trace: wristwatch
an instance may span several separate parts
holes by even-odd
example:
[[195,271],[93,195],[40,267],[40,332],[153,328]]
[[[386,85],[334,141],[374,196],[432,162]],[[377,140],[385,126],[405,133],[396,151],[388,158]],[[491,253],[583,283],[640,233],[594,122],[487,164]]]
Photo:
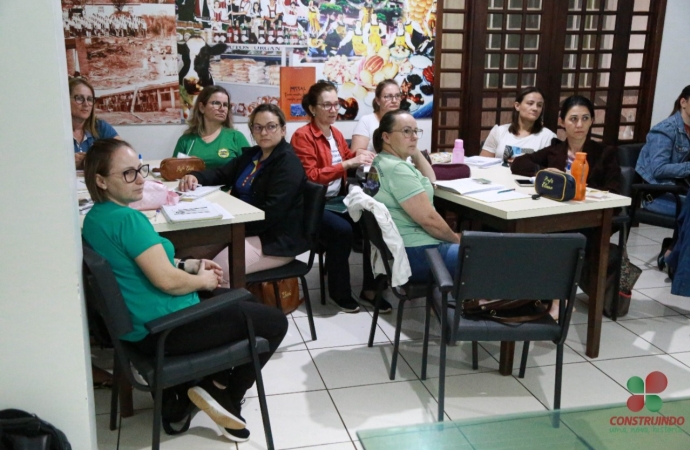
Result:
[[180,269],[184,271],[185,269],[185,261],[189,258],[181,258],[178,262],[177,264],[177,268]]

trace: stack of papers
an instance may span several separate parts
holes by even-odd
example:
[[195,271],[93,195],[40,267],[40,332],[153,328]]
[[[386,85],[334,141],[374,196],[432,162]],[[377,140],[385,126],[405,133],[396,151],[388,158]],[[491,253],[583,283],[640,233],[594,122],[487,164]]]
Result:
[[192,202],[181,202],[176,205],[163,205],[161,209],[166,219],[170,223],[177,223],[191,221],[220,219],[226,216],[233,217],[218,205],[202,199]]
[[198,185],[194,191],[180,191],[179,189],[175,189],[175,192],[179,194],[181,201],[193,201],[201,198],[220,189],[222,186],[204,186]]
[[471,166],[482,168],[488,167],[502,163],[502,159],[494,157],[473,156],[465,158],[464,163]]
[[476,199],[488,203],[500,202],[503,201],[530,198],[530,195],[524,194],[511,189],[512,190],[507,190],[497,191],[495,190],[469,194],[465,197]]
[[493,183],[485,184],[475,181],[476,179],[466,178],[464,179],[450,180],[440,181],[436,181],[436,186],[443,189],[463,195],[488,191],[499,190],[505,189],[505,186]]

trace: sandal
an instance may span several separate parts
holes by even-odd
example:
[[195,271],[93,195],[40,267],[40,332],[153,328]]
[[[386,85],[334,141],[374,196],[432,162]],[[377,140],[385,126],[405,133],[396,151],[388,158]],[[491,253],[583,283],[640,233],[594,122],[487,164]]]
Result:
[[665,258],[666,251],[669,249],[672,243],[672,238],[664,238],[662,242],[661,250],[657,258],[657,266],[660,271],[664,271],[665,267],[666,267]]

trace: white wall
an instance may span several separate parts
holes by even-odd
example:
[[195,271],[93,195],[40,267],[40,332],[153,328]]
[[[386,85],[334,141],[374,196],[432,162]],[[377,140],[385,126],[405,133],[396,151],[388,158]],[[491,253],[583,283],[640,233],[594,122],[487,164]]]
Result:
[[0,408],[20,408],[36,414],[64,431],[75,449],[96,449],[94,408],[88,344],[81,281],[81,247],[76,205],[75,180],[66,69],[60,0],[43,0],[28,12],[26,0],[3,0],[0,4],[0,58],[3,62],[0,85],[4,87],[0,107],[0,164],[5,192],[0,207],[0,378]]
[[684,87],[690,84],[690,57],[687,50],[690,39],[688,35],[688,25],[690,21],[690,3],[686,0],[667,0],[667,5],[659,63],[651,124],[652,126],[668,117],[672,109],[674,102]]
[[[120,136],[131,144],[138,153],[142,154],[144,159],[161,159],[171,156],[177,140],[187,127],[183,125],[121,125],[115,127]],[[422,119],[418,121],[418,127],[425,131],[419,144],[419,148],[431,150],[431,119]],[[337,122],[335,126],[343,133],[346,138],[350,138],[356,122],[349,121]],[[304,125],[304,122],[290,122],[287,126],[287,133],[286,138],[288,142],[295,130]],[[249,131],[246,123],[236,124],[236,128],[244,133],[251,143]]]

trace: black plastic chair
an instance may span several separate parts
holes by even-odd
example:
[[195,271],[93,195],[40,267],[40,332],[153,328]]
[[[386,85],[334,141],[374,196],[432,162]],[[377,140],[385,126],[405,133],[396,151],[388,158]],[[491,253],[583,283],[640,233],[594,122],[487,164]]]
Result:
[[[632,201],[629,213],[632,224],[642,223],[672,229],[674,230],[674,237],[677,233],[677,219],[682,208],[682,203],[679,195],[687,195],[687,188],[679,185],[663,184],[646,184],[640,175],[634,172],[630,196],[632,197]],[[660,195],[670,193],[675,197],[676,203],[676,212],[675,216],[669,216],[650,211],[640,206],[644,195]],[[637,144],[627,144],[618,146],[618,155],[621,168],[630,167],[634,170],[644,143]]]
[[383,238],[381,229],[374,215],[369,211],[363,210],[361,220],[364,226],[365,237],[364,241],[366,246],[367,240],[377,248],[385,268],[387,274],[378,276],[374,310],[368,344],[369,348],[373,346],[379,312],[380,302],[387,285],[391,285],[391,291],[399,299],[395,334],[394,345],[389,378],[394,381],[396,368],[404,306],[405,302],[416,298],[428,296],[431,283],[407,283],[399,287],[394,287],[392,283],[392,272],[391,267],[394,258]]
[[301,281],[305,301],[312,341],[317,339],[314,325],[312,309],[308,288],[305,276],[311,271],[315,255],[319,248],[318,239],[325,203],[326,186],[307,181],[304,191],[304,225],[305,233],[310,243],[310,254],[307,264],[296,259],[283,266],[246,275],[246,283],[271,282],[273,286],[277,308],[281,308],[279,292],[277,282],[283,279],[299,277]]
[[[446,345],[460,341],[472,341],[473,369],[477,369],[478,349],[477,341],[524,341],[519,377],[523,379],[531,341],[551,341],[557,345],[554,409],[560,409],[563,351],[576,294],[576,289],[584,258],[586,239],[580,234],[508,234],[465,231],[462,236],[455,282],[447,269],[439,252],[435,248],[426,250],[427,255],[437,287],[427,300],[422,370],[422,379],[426,379],[430,317],[432,307],[441,323],[441,336],[438,403],[438,420],[443,421],[445,385]],[[547,315],[531,322],[507,324],[492,320],[466,319],[460,312],[462,301],[472,299],[504,299],[513,300],[524,299],[545,300],[559,299],[559,321]],[[497,263],[501,269],[500,277],[486,276],[495,271]]]
[[[238,301],[254,299],[244,288],[235,290],[149,322],[145,325],[150,334],[157,337],[157,350],[155,356],[146,355],[129,342],[119,339],[133,330],[129,312],[109,263],[83,241],[83,257],[86,298],[105,322],[115,349],[114,380],[124,377],[135,388],[152,393],[154,400],[152,448],[156,450],[160,447],[163,389],[200,379],[208,375],[252,362],[256,373],[256,383],[268,449],[274,448],[260,365],[258,355],[270,351],[267,339],[256,337],[250,318],[245,316],[247,339],[209,350],[192,354],[176,356],[165,356],[165,342],[169,333],[176,328],[217,312]],[[115,381],[112,388],[110,429],[115,431],[118,401],[118,385]],[[149,384],[142,384],[132,375],[132,365]],[[182,431],[190,425],[188,420]]]

